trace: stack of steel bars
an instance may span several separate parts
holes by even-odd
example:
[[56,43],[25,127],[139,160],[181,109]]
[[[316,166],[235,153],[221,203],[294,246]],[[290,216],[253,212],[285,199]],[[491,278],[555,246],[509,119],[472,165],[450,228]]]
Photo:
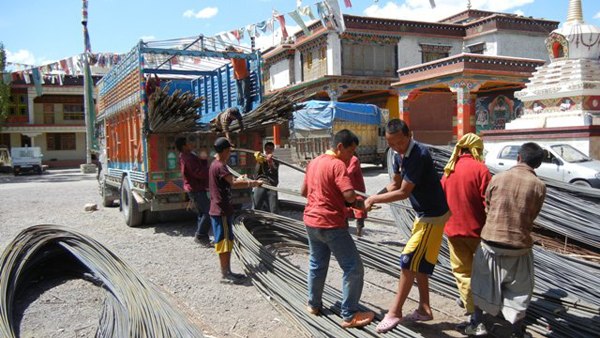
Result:
[[167,299],[140,275],[100,243],[84,235],[60,226],[48,225],[37,225],[24,230],[8,245],[0,259],[0,336],[8,338],[15,337],[18,330],[14,310],[17,297],[40,277],[55,277],[76,276],[87,279],[107,290],[103,309],[95,337],[203,337],[201,330],[169,303]]
[[[251,275],[255,284],[259,290],[275,302],[279,310],[287,314],[305,333],[315,336],[323,335],[325,331],[331,336],[339,336],[339,308],[335,302],[341,299],[340,291],[327,286],[324,301],[331,315],[318,318],[307,315],[304,310],[306,303],[306,274],[289,262],[276,255],[277,251],[287,247],[307,248],[307,241],[303,223],[293,219],[257,211],[244,211],[236,221],[236,236],[238,240],[234,251]],[[528,311],[527,321],[530,329],[542,334],[569,337],[589,337],[600,331],[600,297],[595,286],[600,284],[600,266],[595,264],[545,251],[538,248],[534,249],[536,282],[533,301]],[[400,250],[396,247],[374,243],[362,238],[356,244],[366,267],[381,271],[391,276],[398,277],[399,269],[398,265]],[[452,299],[458,295],[449,264],[447,245],[443,245],[438,264],[430,280],[431,291]],[[394,217],[402,223],[412,223],[412,215],[408,216],[404,208],[394,208]],[[406,236],[410,235],[408,226],[401,226]],[[369,325],[363,334],[371,334],[372,329]],[[399,334],[409,334],[399,330]]]
[[[340,290],[326,284],[323,295],[324,315],[318,316],[310,315],[306,310],[307,274],[289,261],[278,256],[278,250],[285,248],[296,248],[307,252],[308,248],[306,234],[302,222],[285,217],[259,211],[248,210],[242,212],[235,222],[236,246],[234,253],[240,259],[251,276],[254,284],[266,297],[274,302],[277,309],[288,316],[298,329],[308,336],[319,337],[370,337],[377,336],[374,323],[361,329],[341,329],[340,303],[342,296]],[[391,249],[366,241],[356,243],[365,266],[378,269],[397,276],[398,270],[388,263],[397,261],[397,255]],[[422,337],[404,326],[399,327],[385,335],[391,337]]]

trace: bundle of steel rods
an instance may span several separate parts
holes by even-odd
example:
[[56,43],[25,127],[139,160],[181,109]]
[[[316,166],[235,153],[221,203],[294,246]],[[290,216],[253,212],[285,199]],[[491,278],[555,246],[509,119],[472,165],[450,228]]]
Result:
[[[333,303],[340,299],[339,291],[328,287],[326,301],[333,316],[327,316],[326,321],[315,323],[315,319],[304,312],[306,297],[306,274],[276,255],[277,251],[287,247],[301,248],[306,250],[307,242],[304,226],[302,222],[268,213],[256,211],[244,211],[236,221],[236,236],[238,240],[235,253],[253,277],[253,281],[263,293],[278,304],[277,308],[293,318],[295,323],[300,326],[311,335],[320,335],[327,331],[332,336],[337,336],[335,329],[339,331],[339,308]],[[570,337],[581,337],[592,336],[600,330],[600,297],[594,285],[600,285],[600,265],[599,265],[534,248],[536,287],[526,320],[530,329],[542,334]],[[396,247],[374,243],[362,238],[356,244],[366,267],[381,271],[391,276],[398,277],[399,273],[398,265],[400,250]],[[457,291],[450,267],[448,250],[445,243],[440,252],[439,261],[435,271],[430,280],[431,291],[452,299],[458,296]],[[393,207],[394,218],[405,235],[409,236],[413,217],[406,209]]]
[[18,296],[40,277],[56,276],[62,278],[73,275],[89,280],[107,291],[106,297],[96,333],[96,337],[202,337],[202,331],[168,302],[166,298],[140,275],[100,243],[84,235],[60,226],[48,225],[37,225],[24,230],[9,244],[0,259],[0,337],[16,337],[15,304]]
[[[244,129],[250,130],[270,125],[287,123],[289,120],[292,113],[295,109],[295,105],[302,97],[301,95],[279,92],[268,98],[255,109],[243,115]],[[239,130],[239,125],[237,121],[233,121],[229,127],[230,132]],[[211,131],[215,132],[218,130],[214,119],[210,124]]]
[[[542,178],[547,188],[546,198],[542,210],[535,222],[537,226],[547,229],[568,239],[582,243],[600,251],[600,189],[596,189],[578,186],[548,179]],[[429,146],[437,171],[441,175],[445,166],[451,155],[451,150],[445,147]]]
[[150,95],[148,108],[149,132],[156,133],[170,133],[187,132],[199,130],[199,126],[198,121],[200,118],[199,108],[202,106],[203,97],[196,98],[192,92],[183,92],[178,89],[173,92],[173,94],[169,95],[169,86],[162,87],[157,87],[156,91]]
[[[234,253],[240,259],[251,276],[254,284],[267,298],[275,302],[276,308],[289,317],[299,330],[308,336],[319,337],[371,337],[379,335],[375,332],[375,324],[359,329],[346,330],[341,327],[340,302],[342,298],[341,291],[326,284],[323,295],[323,315],[317,316],[310,315],[306,310],[306,298],[307,282],[306,273],[289,261],[277,255],[280,249],[293,248],[307,252],[308,248],[306,234],[302,223],[289,218],[259,211],[249,210],[241,213],[235,222],[236,246]],[[389,273],[398,275],[397,269],[379,266],[383,260],[395,261],[396,255],[389,249],[367,241],[356,243],[365,266],[376,269],[388,269]],[[385,335],[391,337],[420,337],[422,336],[401,325]],[[376,322],[382,318],[379,314]]]

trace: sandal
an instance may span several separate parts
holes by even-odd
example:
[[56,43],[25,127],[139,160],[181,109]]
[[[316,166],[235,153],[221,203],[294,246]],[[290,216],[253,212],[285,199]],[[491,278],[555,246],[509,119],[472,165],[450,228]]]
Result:
[[369,311],[367,312],[356,312],[351,320],[349,321],[344,320],[341,324],[342,328],[347,328],[362,327],[367,325],[371,323],[375,316],[374,312]]
[[433,316],[419,313],[418,310],[414,310],[413,313],[403,318],[408,321],[419,322],[421,322],[429,321],[433,320]]
[[402,318],[397,317],[386,314],[381,322],[377,325],[376,330],[376,332],[381,333],[385,333],[392,330],[401,322]]

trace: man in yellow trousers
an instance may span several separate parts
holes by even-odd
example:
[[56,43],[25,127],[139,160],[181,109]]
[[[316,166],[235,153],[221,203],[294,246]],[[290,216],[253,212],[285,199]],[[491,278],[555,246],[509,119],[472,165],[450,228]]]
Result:
[[[445,226],[444,231],[448,238],[451,266],[460,295],[461,302],[469,315],[474,316],[474,305],[471,290],[471,274],[474,255],[479,245],[481,232],[486,220],[485,205],[485,195],[487,187],[491,179],[491,175],[483,160],[483,142],[480,137],[472,133],[468,133],[462,137],[456,145],[448,163],[444,169],[444,175],[441,180],[451,215]],[[482,335],[486,334],[484,325],[476,335]]]

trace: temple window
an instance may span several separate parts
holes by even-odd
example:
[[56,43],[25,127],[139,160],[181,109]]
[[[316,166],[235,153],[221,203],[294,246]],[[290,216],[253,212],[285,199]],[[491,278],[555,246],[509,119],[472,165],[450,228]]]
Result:
[[469,53],[476,54],[484,54],[484,52],[486,49],[486,43],[484,42],[480,42],[482,43],[479,43],[467,46],[468,50]]
[[395,77],[397,68],[397,51],[396,44],[382,44],[370,43],[342,40],[342,75],[369,76],[378,76]]
[[430,44],[426,44],[422,43],[418,45],[421,47],[422,59],[422,63],[425,63],[444,58],[448,57],[452,46],[446,45]]

